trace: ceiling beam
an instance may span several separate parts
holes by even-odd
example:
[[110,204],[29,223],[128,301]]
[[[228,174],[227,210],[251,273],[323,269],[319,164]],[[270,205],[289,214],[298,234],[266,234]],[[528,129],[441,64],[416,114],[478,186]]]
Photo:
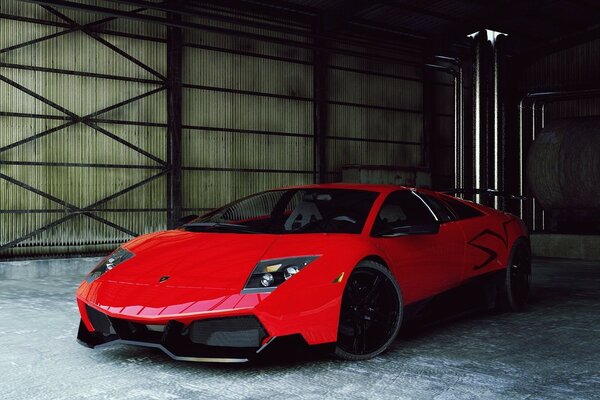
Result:
[[600,3],[599,3],[595,0],[567,0],[568,2],[573,3],[583,8],[585,8],[589,10],[593,10],[600,11]]
[[519,53],[519,58],[525,65],[533,63],[542,58],[551,54],[576,46],[600,39],[600,24],[596,24],[581,30],[576,31],[553,38],[548,40],[541,45],[527,47]]
[[317,13],[316,11],[301,9],[290,9],[286,7],[279,7],[269,4],[257,3],[253,1],[239,0],[188,0],[187,4],[191,7],[202,7],[208,5],[238,10],[247,13],[284,20],[296,21],[305,24],[311,24],[314,20]]
[[381,7],[378,1],[360,0],[344,0],[342,4],[328,9],[321,14],[321,22],[325,32],[331,32],[336,31],[345,26],[348,21],[349,20],[360,15],[360,14],[372,9]]
[[303,29],[285,27],[279,24],[267,23],[254,20],[227,15],[221,13],[208,11],[197,8],[189,8],[185,3],[177,7],[163,3],[157,3],[145,0],[106,0],[114,3],[125,4],[165,12],[171,15],[188,16],[192,16],[217,21],[268,30],[294,35],[307,36],[311,34],[309,30]]
[[[352,50],[336,47],[328,47],[316,45],[307,41],[293,40],[273,35],[269,35],[227,28],[214,25],[204,24],[184,20],[178,21],[172,21],[169,19],[146,14],[134,14],[120,10],[65,0],[21,0],[19,1],[62,8],[67,8],[80,10],[132,20],[136,20],[160,24],[170,27],[206,31],[231,36],[243,37],[260,41],[301,48],[309,50],[325,50],[333,53],[342,54],[359,57],[365,57],[365,54]],[[369,58],[407,65],[420,65],[420,63],[414,60],[402,59],[391,54],[389,55],[370,55]],[[336,38],[326,37],[327,39],[340,40]]]
[[488,5],[487,12],[476,19],[470,19],[466,24],[453,27],[432,38],[432,47],[445,48],[460,43],[465,44],[468,40],[467,35],[485,29],[489,29],[508,34],[510,37],[515,36],[519,37],[520,41],[529,44],[541,39],[540,35],[533,34],[529,31],[518,29],[513,29],[507,30],[502,25],[503,20],[512,16],[518,11],[514,9],[522,4],[522,0],[511,0],[502,2],[495,1]]

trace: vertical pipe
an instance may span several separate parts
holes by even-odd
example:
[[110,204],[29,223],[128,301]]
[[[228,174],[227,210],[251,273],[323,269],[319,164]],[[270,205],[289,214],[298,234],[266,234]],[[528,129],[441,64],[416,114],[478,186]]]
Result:
[[324,29],[322,17],[314,24],[316,50],[313,53],[313,128],[314,141],[313,150],[313,181],[316,183],[323,183],[327,181],[327,153],[326,149],[328,120],[328,89],[328,54],[323,50],[317,49],[323,45],[323,40],[319,38],[323,33]]
[[464,146],[463,139],[464,134],[461,127],[462,117],[462,92],[463,88],[462,81],[462,64],[461,59],[437,55],[432,58],[455,64],[456,68],[433,64],[426,64],[423,73],[423,120],[424,124],[423,151],[423,165],[432,169],[436,168],[432,165],[437,158],[433,154],[431,143],[431,138],[435,136],[435,132],[437,132],[435,116],[435,102],[434,98],[435,94],[435,76],[433,71],[437,71],[452,75],[453,80],[454,108],[454,131],[453,138],[454,160],[453,164],[454,174],[453,176],[454,180],[453,184],[455,188],[462,188],[464,184],[462,179],[463,173]]
[[426,65],[423,69],[423,75],[422,90],[423,94],[422,99],[422,108],[423,112],[422,116],[423,120],[423,133],[421,149],[422,166],[433,170],[435,161],[438,159],[433,152],[434,151],[431,145],[432,141],[437,131],[435,117],[435,72],[431,67]]
[[453,75],[454,91],[454,118],[455,122],[454,131],[454,188],[462,188],[461,183],[461,142],[460,135],[461,137],[460,128],[460,86],[459,88],[460,82],[459,74],[457,73]]
[[[454,188],[464,188],[464,169],[465,165],[464,160],[465,155],[464,150],[464,134],[463,111],[464,106],[463,93],[464,89],[463,80],[463,66],[460,58],[437,55],[433,58],[447,62],[451,62],[457,68],[446,68],[442,72],[449,73],[453,76],[454,92]],[[430,64],[425,66],[431,67]],[[424,85],[426,80],[424,78]]]
[[[481,123],[480,119],[481,107],[481,82],[480,69],[481,47],[478,42],[480,34],[475,37],[475,50],[473,70],[473,83],[472,87],[473,95],[473,177],[472,179],[474,187],[480,187],[481,175]],[[476,202],[480,202],[480,197],[478,194],[473,197]]]
[[[532,218],[533,230],[535,231],[539,230],[543,231],[544,227],[544,211],[538,201],[532,196]],[[538,101],[540,100],[535,99],[532,106],[533,118],[532,126],[531,143],[536,140],[537,134],[537,120],[541,117],[537,117],[536,108],[538,108]],[[541,126],[543,129],[544,121],[543,123],[544,115],[544,105],[542,102],[541,112],[542,110],[541,119]]]
[[459,97],[459,165],[459,186],[457,187],[464,188],[465,186],[465,180],[464,176],[465,172],[465,140],[464,117],[464,84],[463,67],[461,62],[458,66],[458,75]]
[[[493,153],[494,107],[494,67],[494,46],[488,37],[488,32],[484,30],[475,35],[475,54],[473,68],[473,111],[474,115],[473,128],[473,185],[477,188],[489,188],[493,178],[491,164],[493,160]],[[474,201],[479,202],[490,200],[476,193]]]
[[[519,194],[520,196],[524,196],[524,145],[523,122],[524,102],[527,97],[523,97],[519,103],[519,127],[518,150],[519,159],[518,162],[518,172]],[[522,220],[524,217],[524,209],[523,202],[519,202],[519,216]]]
[[[496,190],[501,190],[500,173],[501,154],[500,153],[500,143],[501,139],[500,130],[502,125],[500,107],[499,78],[499,43],[497,43],[493,48],[493,59],[492,84],[493,88],[492,103],[492,111],[491,115],[493,127],[493,134],[492,153],[493,163],[491,163],[492,174],[492,188]],[[500,204],[500,197],[495,196],[493,199],[493,204],[494,208],[498,209]],[[501,38],[497,41],[501,43]]]
[[[532,194],[530,202],[531,212],[531,223],[532,231],[537,231],[537,217],[536,219],[537,213],[536,201]],[[532,130],[529,143],[532,143],[535,138],[536,126],[536,106],[537,100],[534,99],[532,106]]]
[[[541,111],[541,129],[544,129],[545,125],[545,108],[546,104],[542,102]],[[541,230],[545,232],[545,224],[546,226],[545,219],[546,219],[545,210],[542,209],[541,214]]]
[[[168,228],[174,228],[181,217],[182,207],[182,158],[181,154],[182,118],[182,56],[183,42],[181,29],[168,25],[167,30],[167,143],[167,162],[169,170],[167,177],[167,224]],[[177,14],[169,14],[167,18],[171,21],[176,22],[181,21],[181,16]],[[180,2],[176,0],[171,0],[170,3],[175,6]]]

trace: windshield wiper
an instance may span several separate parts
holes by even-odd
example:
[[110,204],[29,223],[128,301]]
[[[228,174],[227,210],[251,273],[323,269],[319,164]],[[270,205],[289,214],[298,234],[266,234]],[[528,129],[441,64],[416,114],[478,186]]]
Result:
[[183,227],[188,228],[200,227],[201,228],[205,227],[206,228],[219,228],[230,229],[234,231],[239,231],[247,233],[260,233],[255,231],[250,230],[248,226],[239,224],[226,223],[218,222],[194,222],[187,224],[183,225]]

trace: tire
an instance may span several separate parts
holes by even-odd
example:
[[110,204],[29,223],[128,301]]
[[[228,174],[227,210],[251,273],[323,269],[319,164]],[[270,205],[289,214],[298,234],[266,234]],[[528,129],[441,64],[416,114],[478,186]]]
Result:
[[338,337],[334,353],[338,358],[349,360],[364,360],[377,356],[386,350],[397,336],[402,322],[403,310],[402,294],[399,285],[390,271],[382,265],[373,261],[366,260],[359,263],[348,278],[342,299],[338,332]]
[[497,303],[499,311],[511,311],[515,312],[523,310],[526,306],[528,302],[531,290],[532,275],[531,258],[531,252],[528,244],[524,239],[519,239],[513,246],[506,271],[504,279],[499,289]]

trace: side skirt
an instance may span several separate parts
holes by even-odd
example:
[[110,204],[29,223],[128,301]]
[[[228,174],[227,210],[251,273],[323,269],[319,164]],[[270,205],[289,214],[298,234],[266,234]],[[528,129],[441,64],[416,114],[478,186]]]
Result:
[[412,325],[422,325],[437,324],[466,315],[485,310],[490,310],[495,308],[498,289],[503,284],[506,272],[506,267],[471,279],[465,282],[458,287],[423,300],[405,306],[405,310],[404,319]]

